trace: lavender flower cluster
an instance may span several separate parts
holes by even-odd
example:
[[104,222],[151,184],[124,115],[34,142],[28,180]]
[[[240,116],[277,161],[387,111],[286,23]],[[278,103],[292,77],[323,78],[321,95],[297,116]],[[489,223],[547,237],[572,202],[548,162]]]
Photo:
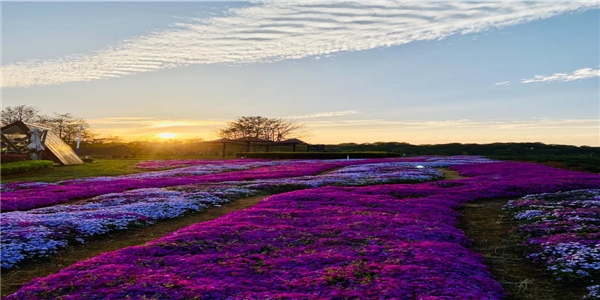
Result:
[[600,189],[583,189],[565,192],[530,195],[509,202],[503,209],[511,212],[519,224],[514,230],[522,239],[528,258],[541,263],[552,272],[557,280],[580,281],[590,285],[590,293],[587,298],[600,299],[600,287],[597,282],[600,277]]
[[152,189],[140,189],[133,191],[99,196],[82,202],[69,205],[59,205],[27,211],[22,211],[3,213],[0,221],[2,228],[1,256],[2,268],[9,268],[22,261],[50,256],[70,243],[75,241],[83,243],[88,238],[113,231],[122,230],[136,226],[148,225],[153,223],[157,220],[177,217],[191,211],[200,211],[212,205],[216,205],[228,201],[207,193],[184,194],[180,192],[154,188]]
[[600,176],[556,169],[532,164],[504,162],[453,166],[460,174],[469,174],[472,178],[407,185],[399,184],[358,187],[325,187],[291,192],[268,197],[252,208],[232,213],[210,222],[196,224],[144,245],[109,252],[66,268],[57,274],[34,280],[6,299],[307,299],[501,299],[505,297],[501,287],[491,276],[482,262],[481,256],[467,249],[468,239],[456,227],[458,214],[452,209],[467,201],[483,198],[518,197],[537,192],[554,192],[573,189],[600,188]]

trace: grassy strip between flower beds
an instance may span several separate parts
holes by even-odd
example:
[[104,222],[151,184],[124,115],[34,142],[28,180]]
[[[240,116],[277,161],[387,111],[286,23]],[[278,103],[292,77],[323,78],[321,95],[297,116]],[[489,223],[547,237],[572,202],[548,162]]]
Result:
[[580,299],[588,293],[585,286],[557,281],[547,272],[526,258],[519,243],[520,239],[510,232],[514,225],[511,217],[501,211],[501,207],[505,205],[511,199],[505,198],[499,199],[482,199],[467,203],[457,211],[461,214],[459,229],[463,230],[472,243],[469,249],[484,256],[484,263],[489,267],[492,274],[510,295],[507,300],[569,300]]
[[271,159],[343,159],[348,157],[352,159],[363,158],[376,158],[399,157],[403,155],[397,153],[383,152],[378,152],[374,151],[372,152],[250,152],[236,153],[237,158]]
[[7,175],[12,174],[23,173],[43,169],[51,168],[54,166],[54,162],[46,160],[30,160],[26,161],[21,161],[6,163],[0,165],[0,170],[2,175]]
[[86,177],[107,176],[113,176],[144,172],[148,170],[136,169],[134,165],[142,160],[138,159],[97,159],[92,163],[87,163],[79,165],[61,166],[50,169],[44,169],[34,173],[20,174],[14,174],[6,176],[2,176],[2,184],[6,183],[27,181],[30,182],[54,182]]

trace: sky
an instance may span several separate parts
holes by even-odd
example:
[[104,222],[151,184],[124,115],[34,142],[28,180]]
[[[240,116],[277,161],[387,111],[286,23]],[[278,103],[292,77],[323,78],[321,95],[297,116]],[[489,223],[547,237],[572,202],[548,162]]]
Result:
[[600,4],[596,2],[432,2],[376,1],[360,2],[307,0],[302,1],[234,2],[2,2],[2,106],[32,105],[47,114],[68,112],[87,120],[93,132],[133,139],[172,132],[176,138],[216,139],[213,130],[240,116],[257,115],[273,118],[287,118],[305,124],[312,134],[303,138],[310,143],[325,143],[396,141],[416,144],[522,142],[600,146]]

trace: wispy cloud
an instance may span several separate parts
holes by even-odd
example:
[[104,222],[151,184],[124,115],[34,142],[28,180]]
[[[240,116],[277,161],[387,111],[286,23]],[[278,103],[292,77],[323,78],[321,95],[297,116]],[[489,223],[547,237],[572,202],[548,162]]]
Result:
[[574,71],[571,73],[555,73],[551,75],[536,75],[530,79],[522,79],[521,83],[545,82],[554,81],[558,81],[565,82],[577,80],[588,79],[596,77],[600,77],[600,69],[583,68]]
[[199,64],[242,64],[274,61],[324,55],[344,51],[354,51],[393,46],[420,40],[436,40],[454,34],[464,34],[478,32],[493,28],[513,25],[577,10],[582,10],[599,7],[596,2],[413,2],[384,0],[375,2],[363,1],[350,2],[330,1],[272,2],[254,3],[248,7],[231,9],[225,17],[202,19],[192,19],[176,24],[176,28],[131,39],[90,54],[75,55],[53,60],[23,62],[2,66],[2,87],[41,86],[72,82],[114,78],[139,73]]
[[510,85],[510,81],[504,81],[502,82],[498,82],[494,84],[496,85]]
[[344,111],[323,112],[300,116],[289,116],[284,118],[293,119],[297,119],[316,118],[326,117],[339,116],[343,116],[355,114],[359,114],[361,112],[357,110],[348,110]]
[[115,117],[111,118],[89,119],[88,123],[95,127],[99,126],[102,127],[116,127],[125,125],[133,127],[154,128],[183,127],[187,127],[194,126],[192,127],[207,126],[218,126],[226,124],[227,121],[223,120],[208,120],[186,119],[164,119],[149,117]]

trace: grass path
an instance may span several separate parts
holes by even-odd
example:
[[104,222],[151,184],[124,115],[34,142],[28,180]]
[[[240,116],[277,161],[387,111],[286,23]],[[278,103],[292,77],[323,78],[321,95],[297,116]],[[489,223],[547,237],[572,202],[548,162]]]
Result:
[[3,175],[1,179],[1,183],[5,183],[21,181],[48,182],[54,182],[88,177],[107,176],[114,176],[131,174],[145,172],[156,171],[150,170],[138,169],[135,167],[137,163],[147,159],[98,159],[91,163],[86,163],[82,165],[64,166],[58,166],[56,167],[23,174]]
[[[502,213],[501,208],[511,199],[485,199],[467,203],[458,210],[461,215],[459,227],[473,242],[470,249],[484,256],[485,264],[490,267],[490,271],[510,294],[507,300],[568,300],[581,299],[587,292],[583,286],[564,285],[553,279],[548,272],[535,265],[525,257],[518,247],[517,242],[511,238],[510,231],[513,227],[508,217]],[[464,178],[455,171],[447,169],[439,169],[444,175],[445,180],[451,180]]]
[[473,239],[473,243],[470,249],[483,255],[485,260],[485,264],[490,267],[490,271],[510,294],[507,300],[570,300],[581,299],[587,292],[583,286],[569,285],[563,284],[554,280],[549,273],[534,264],[526,258],[517,246],[518,242],[512,239],[509,232],[512,226],[508,217],[501,212],[501,207],[507,203],[509,199],[490,199],[486,200],[479,200],[468,203],[458,210],[462,215],[459,228],[463,230],[469,238]]

